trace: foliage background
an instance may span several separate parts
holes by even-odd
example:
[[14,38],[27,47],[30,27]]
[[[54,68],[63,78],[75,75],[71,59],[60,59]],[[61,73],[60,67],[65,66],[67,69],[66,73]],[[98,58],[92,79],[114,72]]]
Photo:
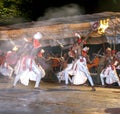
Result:
[[[55,12],[55,11],[59,11],[55,9],[64,10],[64,15],[61,16],[68,16],[68,12],[67,11],[65,15],[65,9],[60,7],[67,5],[68,4],[75,4],[77,5],[84,10],[82,13],[80,11],[80,14],[87,14],[96,13],[106,11],[112,11],[119,12],[120,10],[120,0],[59,0],[61,1],[57,0],[0,0],[0,25],[6,24],[10,24],[23,22],[30,21],[34,21],[38,20],[38,18],[42,17],[49,12],[52,11],[51,13],[54,16],[57,14],[56,18],[57,17],[60,15]],[[71,8],[71,6],[67,6],[70,8]],[[48,17],[48,16],[49,15],[45,16]],[[54,18],[53,17],[49,17],[52,18]],[[48,12],[46,12],[47,10]],[[77,14],[79,14],[78,12]]]
[[32,12],[32,0],[1,0],[0,5],[0,24],[16,23],[22,21],[29,21],[31,20]]

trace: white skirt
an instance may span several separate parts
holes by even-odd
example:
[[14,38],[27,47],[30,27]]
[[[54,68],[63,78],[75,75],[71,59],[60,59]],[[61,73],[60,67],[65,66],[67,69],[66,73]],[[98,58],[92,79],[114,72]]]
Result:
[[74,72],[74,75],[72,79],[73,83],[73,84],[78,85],[84,84],[87,80],[87,78],[84,73],[85,72],[79,71],[77,70],[75,74]]

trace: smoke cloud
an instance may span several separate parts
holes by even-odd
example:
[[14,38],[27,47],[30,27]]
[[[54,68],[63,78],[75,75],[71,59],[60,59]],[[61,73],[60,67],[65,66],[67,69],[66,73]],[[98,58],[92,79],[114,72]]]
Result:
[[40,17],[38,20],[48,19],[53,18],[64,17],[77,15],[84,14],[84,10],[81,6],[81,8],[76,4],[70,4],[60,7],[51,7],[47,9],[46,10],[45,15],[44,13],[44,17]]

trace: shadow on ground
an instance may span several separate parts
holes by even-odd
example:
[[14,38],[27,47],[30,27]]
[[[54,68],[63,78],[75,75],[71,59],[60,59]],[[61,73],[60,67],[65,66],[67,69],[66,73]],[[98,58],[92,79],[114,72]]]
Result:
[[119,114],[120,112],[120,108],[108,108],[104,110],[106,111],[104,112],[111,114]]

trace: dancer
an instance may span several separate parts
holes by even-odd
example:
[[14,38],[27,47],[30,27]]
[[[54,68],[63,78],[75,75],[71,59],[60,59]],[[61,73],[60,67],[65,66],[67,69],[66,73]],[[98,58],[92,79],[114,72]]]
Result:
[[[87,66],[86,59],[87,53],[89,49],[88,47],[84,47],[82,50],[82,52],[80,56],[79,55],[79,60],[78,58],[74,64],[73,69],[74,70],[72,70],[74,75],[73,79],[73,83],[76,83],[81,84],[85,83],[88,78],[88,82],[89,81],[92,88],[91,92],[92,91],[96,91],[96,89],[95,89],[93,81],[91,75],[90,77],[90,73]],[[76,81],[76,79],[80,79],[78,80]],[[76,73],[77,70],[77,75]],[[74,82],[75,80],[76,82]]]
[[29,79],[30,80],[36,81],[34,88],[39,88],[39,84],[41,80],[41,77],[42,79],[45,75],[45,72],[43,68],[42,69],[41,65],[37,65],[35,61],[35,56],[36,56],[38,52],[38,48],[42,45],[39,43],[39,39],[43,38],[42,37],[42,36],[38,31],[34,36],[33,48],[31,52],[31,48],[26,51],[23,52],[23,55],[22,55],[17,63],[16,67],[15,68],[15,73],[16,75],[13,85],[14,88],[19,80],[20,80],[22,84],[26,85],[26,87],[29,83]]
[[36,81],[34,88],[37,89],[39,89],[39,85],[41,80],[41,77],[42,79],[45,75],[44,69],[39,65],[39,66],[36,64],[32,55],[27,53],[28,54],[23,54],[23,55],[19,60],[16,67],[15,68],[15,73],[16,75],[13,85],[14,88],[19,80],[20,80],[22,84],[25,84],[23,85],[28,86],[29,82],[29,80]]
[[70,83],[68,82],[72,83],[72,80],[69,73],[68,73],[70,69],[71,71],[73,64],[74,60],[74,56],[70,54],[72,53],[68,52],[68,59],[67,57],[66,61],[63,61],[67,64],[65,66],[67,67],[63,68],[63,70],[61,72],[57,73],[57,77],[60,84],[61,80],[65,80],[65,84],[66,86]]
[[[104,86],[106,81],[107,84],[112,84],[116,82],[117,82],[120,87],[120,81],[116,71],[115,65],[110,62],[110,63],[107,64],[100,74],[100,77],[102,86]],[[106,79],[104,83],[104,77]]]

